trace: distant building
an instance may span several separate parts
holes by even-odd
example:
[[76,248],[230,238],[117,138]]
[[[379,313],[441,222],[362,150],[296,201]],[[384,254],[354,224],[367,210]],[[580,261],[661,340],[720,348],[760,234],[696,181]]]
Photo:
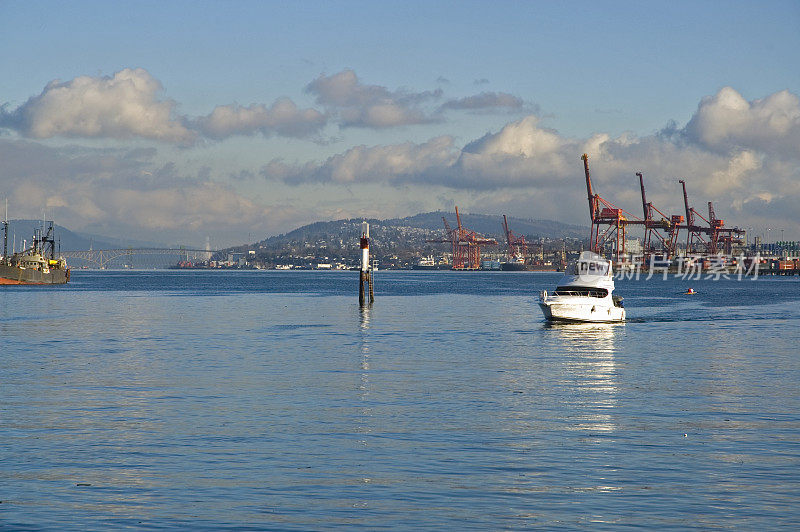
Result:
[[642,249],[642,242],[638,239],[630,239],[625,241],[625,248],[626,252],[633,254],[641,254],[643,250]]

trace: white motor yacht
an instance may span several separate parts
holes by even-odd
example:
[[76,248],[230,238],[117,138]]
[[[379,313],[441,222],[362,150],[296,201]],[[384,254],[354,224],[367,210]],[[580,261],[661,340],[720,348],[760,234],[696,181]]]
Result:
[[615,286],[612,275],[612,265],[610,261],[593,252],[583,251],[577,261],[569,265],[555,291],[551,295],[546,291],[541,291],[539,304],[546,319],[552,321],[593,322],[620,322],[625,320],[626,314],[621,297],[612,295]]

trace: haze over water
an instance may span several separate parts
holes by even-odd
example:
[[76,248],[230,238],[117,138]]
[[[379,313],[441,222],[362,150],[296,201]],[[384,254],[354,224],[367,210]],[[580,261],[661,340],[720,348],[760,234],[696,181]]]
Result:
[[[11,287],[0,290],[0,391],[0,528],[33,530],[184,529],[314,530],[335,528],[458,529],[617,529],[629,526],[687,529],[794,529],[800,526],[800,360],[800,279],[617,281],[617,293],[625,297],[629,321],[620,325],[547,325],[534,301],[540,289],[553,289],[561,274],[529,273],[376,272],[376,304],[362,311],[357,304],[357,272],[78,272],[67,287]],[[698,294],[681,295],[691,285]]]

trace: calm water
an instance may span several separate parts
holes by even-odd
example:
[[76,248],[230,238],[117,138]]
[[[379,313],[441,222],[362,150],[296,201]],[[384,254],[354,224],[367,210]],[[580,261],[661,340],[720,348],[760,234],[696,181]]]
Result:
[[[78,272],[67,287],[6,287],[0,290],[0,529],[53,530],[168,529],[216,530],[423,529],[617,529],[635,526],[681,529],[797,529],[800,517],[800,278],[762,278],[755,281],[617,281],[619,295],[624,295],[630,321],[618,326],[545,325],[534,299],[540,289],[552,289],[561,274],[414,272],[376,272],[376,304],[368,311],[358,310],[357,272]],[[698,295],[680,295],[690,285]]]

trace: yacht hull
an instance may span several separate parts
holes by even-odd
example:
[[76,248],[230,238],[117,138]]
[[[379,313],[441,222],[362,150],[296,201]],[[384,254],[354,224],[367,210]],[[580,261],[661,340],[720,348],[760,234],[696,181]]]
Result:
[[611,262],[594,252],[585,251],[580,254],[578,260],[568,266],[563,277],[552,294],[542,290],[539,299],[539,305],[546,319],[550,321],[585,322],[596,323],[623,322],[627,316],[621,298],[612,294],[614,287]]
[[546,320],[551,321],[576,322],[591,322],[596,323],[619,322],[625,321],[625,310],[619,307],[603,305],[599,303],[592,304],[584,303],[562,303],[540,302],[539,305]]

